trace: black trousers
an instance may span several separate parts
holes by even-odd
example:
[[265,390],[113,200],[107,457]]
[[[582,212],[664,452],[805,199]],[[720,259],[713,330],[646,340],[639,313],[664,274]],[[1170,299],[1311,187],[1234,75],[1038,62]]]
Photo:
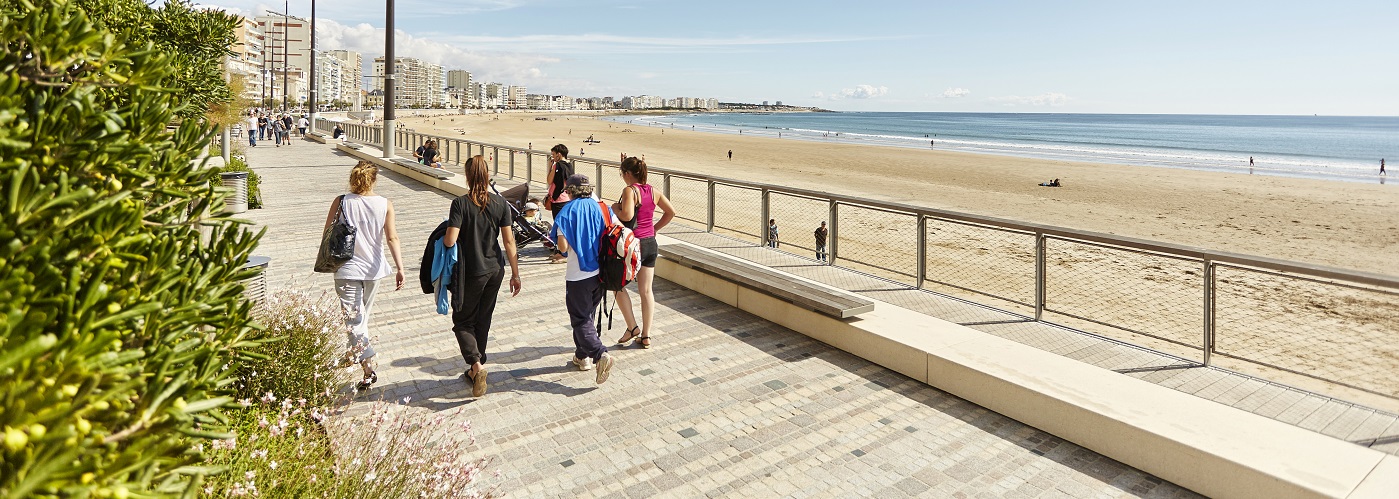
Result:
[[606,292],[598,278],[591,277],[578,281],[566,281],[566,307],[570,317],[575,347],[575,358],[590,358],[596,361],[608,350],[601,341],[594,320],[600,302]]
[[461,290],[460,300],[453,298],[454,308],[452,316],[454,332],[464,359],[469,367],[477,362],[485,363],[488,335],[493,315],[504,274],[504,268],[494,272],[468,278],[459,289]]

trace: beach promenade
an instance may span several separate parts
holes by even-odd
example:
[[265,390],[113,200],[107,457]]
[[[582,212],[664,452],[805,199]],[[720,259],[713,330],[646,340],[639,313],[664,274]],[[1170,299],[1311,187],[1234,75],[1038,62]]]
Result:
[[[799,496],[1172,497],[1195,495],[1172,484],[664,280],[658,280],[654,348],[613,350],[618,363],[605,386],[567,365],[572,349],[563,298],[563,266],[549,264],[537,245],[521,253],[523,289],[519,297],[500,299],[488,351],[492,390],[483,398],[473,399],[459,374],[465,369],[445,316],[436,315],[430,297],[417,290],[418,261],[429,231],[443,219],[450,196],[383,169],[376,191],[394,201],[408,279],[403,291],[381,291],[371,324],[378,352],[380,383],[356,401],[408,399],[408,410],[449,415],[460,408],[475,430],[478,452],[500,476],[484,480],[513,497],[558,496],[601,497]],[[352,159],[323,145],[297,141],[291,147],[249,149],[248,162],[262,177],[265,208],[245,215],[267,231],[257,254],[272,257],[268,278],[272,291],[290,286],[330,293],[330,277],[309,271],[328,204],[344,187]],[[609,344],[624,330],[619,315],[602,337]]]

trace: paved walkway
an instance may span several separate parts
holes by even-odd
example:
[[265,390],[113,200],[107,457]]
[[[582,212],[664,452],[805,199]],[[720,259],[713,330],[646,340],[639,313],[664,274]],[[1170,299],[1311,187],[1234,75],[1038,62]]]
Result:
[[[1043,497],[1194,496],[1184,489],[663,280],[657,280],[657,324],[653,349],[613,350],[618,363],[608,384],[595,386],[592,375],[568,367],[572,349],[563,298],[563,267],[548,264],[538,247],[525,250],[521,262],[524,290],[518,298],[501,297],[490,344],[491,393],[474,400],[459,375],[465,369],[445,316],[436,315],[429,297],[416,290],[418,260],[428,232],[444,217],[449,197],[391,172],[381,171],[377,190],[394,201],[410,282],[403,291],[382,293],[371,324],[380,354],[380,382],[369,397],[398,400],[409,396],[414,411],[448,411],[464,406],[479,439],[479,451],[501,475],[494,481],[512,496],[646,497],[661,494],[682,497],[714,496]],[[316,143],[298,142],[283,148],[258,147],[249,151],[250,164],[262,177],[265,209],[250,211],[246,217],[269,229],[257,253],[271,257],[270,287],[298,286],[330,291],[329,278],[309,271],[329,200],[342,191],[353,160]],[[619,338],[624,328],[619,314],[604,340]]]

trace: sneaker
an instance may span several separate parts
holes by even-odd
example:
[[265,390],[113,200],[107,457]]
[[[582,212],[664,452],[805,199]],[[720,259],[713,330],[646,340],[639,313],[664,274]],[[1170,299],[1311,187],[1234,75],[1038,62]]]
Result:
[[478,398],[484,395],[487,391],[488,386],[487,383],[487,371],[484,367],[480,369],[475,377],[471,376],[469,368],[464,374],[467,380],[473,383],[472,392],[472,396]]
[[577,367],[579,371],[587,371],[592,370],[593,366],[593,361],[589,358],[579,359],[575,358],[572,362]]
[[377,372],[373,371],[358,383],[357,382],[356,387],[357,391],[367,391],[373,384],[377,382]]
[[609,353],[604,352],[601,357],[597,362],[596,384],[601,384],[607,381],[610,371],[614,364],[614,360]]

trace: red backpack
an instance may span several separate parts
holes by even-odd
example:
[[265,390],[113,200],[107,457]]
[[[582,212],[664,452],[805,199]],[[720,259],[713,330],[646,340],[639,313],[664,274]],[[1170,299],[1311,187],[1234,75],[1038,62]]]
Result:
[[613,224],[609,207],[602,201],[598,201],[605,224],[599,243],[599,276],[604,288],[610,291],[621,290],[635,278],[640,266],[640,243],[631,230],[620,224]]

